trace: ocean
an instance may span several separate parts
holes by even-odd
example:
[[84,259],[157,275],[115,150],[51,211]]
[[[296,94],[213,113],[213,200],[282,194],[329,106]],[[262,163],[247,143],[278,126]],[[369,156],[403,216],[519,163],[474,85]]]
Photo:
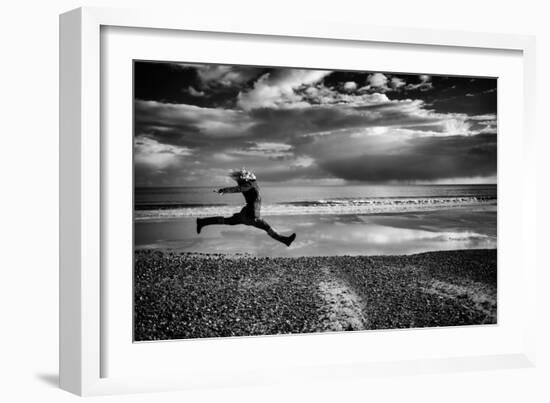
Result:
[[358,186],[261,186],[262,206],[262,217],[281,233],[297,232],[297,239],[290,248],[278,243],[256,228],[241,226],[209,226],[198,235],[195,230],[195,218],[209,216],[229,216],[239,211],[244,202],[242,194],[218,194],[208,187],[164,187],[135,189],[135,248],[169,248],[187,252],[239,254],[243,253],[261,256],[281,256],[407,254],[425,251],[480,248],[496,248],[497,211],[497,185],[362,185]]

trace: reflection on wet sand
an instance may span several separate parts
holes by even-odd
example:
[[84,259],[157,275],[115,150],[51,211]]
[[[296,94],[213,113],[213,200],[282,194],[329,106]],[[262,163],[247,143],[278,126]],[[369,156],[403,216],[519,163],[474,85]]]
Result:
[[135,224],[136,248],[171,248],[183,251],[210,253],[246,253],[258,256],[313,256],[336,255],[373,255],[406,254],[439,250],[496,248],[496,211],[483,209],[458,209],[399,214],[361,215],[326,215],[282,216],[266,217],[270,224],[283,234],[297,232],[297,239],[290,248],[275,242],[260,230],[245,226],[212,226],[204,230],[200,235],[196,234],[194,219],[188,218],[174,220],[139,222]]

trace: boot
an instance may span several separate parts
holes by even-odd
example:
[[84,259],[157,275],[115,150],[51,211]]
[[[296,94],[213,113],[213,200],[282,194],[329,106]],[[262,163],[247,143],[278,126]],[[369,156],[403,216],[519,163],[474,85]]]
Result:
[[287,237],[280,235],[272,229],[271,228],[266,232],[274,239],[284,244],[288,247],[293,242],[296,237],[296,234],[293,234]]
[[287,237],[283,237],[286,239],[282,242],[288,247],[289,247],[295,239],[296,238],[296,234],[294,232],[293,234]]
[[196,221],[196,230],[197,234],[200,234],[202,227],[203,227],[202,220],[201,218],[197,218]]

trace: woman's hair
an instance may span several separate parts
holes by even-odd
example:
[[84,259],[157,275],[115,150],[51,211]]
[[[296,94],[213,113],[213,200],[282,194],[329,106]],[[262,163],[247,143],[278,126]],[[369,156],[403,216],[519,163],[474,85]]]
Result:
[[240,169],[242,170],[235,170],[231,171],[229,175],[231,178],[237,182],[245,182],[249,181],[256,180],[256,178],[254,174],[244,168]]

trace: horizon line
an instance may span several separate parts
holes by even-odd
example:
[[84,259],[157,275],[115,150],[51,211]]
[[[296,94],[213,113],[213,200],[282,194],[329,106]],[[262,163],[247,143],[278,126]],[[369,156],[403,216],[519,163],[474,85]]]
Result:
[[[498,185],[498,182],[490,183],[411,183],[369,183],[347,184],[295,184],[275,183],[266,181],[261,184],[266,187],[273,186],[285,186],[292,187],[307,186],[330,187],[357,186],[477,186]],[[218,185],[214,184],[212,186],[200,185],[134,185],[134,188],[179,188],[184,187],[207,188]]]

